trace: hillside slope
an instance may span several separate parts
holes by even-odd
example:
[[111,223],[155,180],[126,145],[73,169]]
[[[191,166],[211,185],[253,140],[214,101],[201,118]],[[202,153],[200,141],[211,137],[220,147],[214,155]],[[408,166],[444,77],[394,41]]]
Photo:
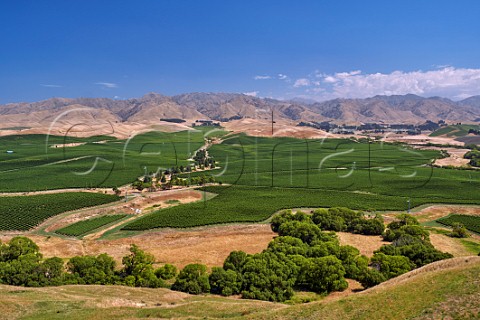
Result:
[[241,118],[270,119],[272,111],[276,120],[290,120],[294,124],[303,121],[330,121],[340,124],[353,124],[378,122],[419,124],[429,120],[435,121],[444,120],[450,123],[480,121],[479,97],[472,97],[459,102],[437,97],[425,98],[411,94],[400,96],[377,96],[365,99],[337,99],[316,103],[297,101],[283,101],[266,98],[261,98],[235,93],[188,93],[171,97],[155,93],[150,93],[142,97],[123,100],[116,100],[104,98],[78,98],[74,99],[56,98],[30,103],[12,103],[0,106],[0,128],[24,127],[47,128],[55,121],[57,124],[76,125],[83,123],[91,125],[108,123],[112,126],[119,124],[159,124],[161,118],[182,118],[189,122],[200,119],[210,119],[218,121],[228,121]]
[[302,319],[403,319],[407,318],[424,319],[448,318],[452,319],[478,319],[480,312],[480,290],[479,292],[480,257],[463,257],[437,262],[391,280],[377,287],[346,297],[290,306],[282,304],[248,300],[239,300],[214,296],[194,296],[165,289],[152,289],[111,286],[68,286],[44,288],[27,288],[0,286],[0,319],[114,319],[151,318],[173,318],[180,319],[193,318]]

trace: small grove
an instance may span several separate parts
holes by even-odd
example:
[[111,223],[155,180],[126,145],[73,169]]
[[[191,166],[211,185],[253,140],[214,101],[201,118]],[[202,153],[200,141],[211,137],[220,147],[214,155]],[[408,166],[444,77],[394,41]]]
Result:
[[[373,286],[416,268],[432,262],[452,257],[450,253],[444,253],[435,249],[429,240],[428,233],[414,217],[405,214],[399,215],[397,220],[388,225],[386,231],[381,217],[366,218],[362,213],[345,208],[316,209],[311,216],[301,212],[294,213],[286,211],[274,217],[271,224],[272,230],[279,234],[262,253],[250,255],[240,251],[233,252],[227,257],[222,268],[213,268],[209,275],[205,266],[195,264],[186,266],[177,277],[172,289],[196,294],[209,292],[226,296],[240,293],[243,298],[283,302],[291,298],[296,290],[305,290],[322,294],[345,290],[348,286],[346,278],[357,280],[366,288]],[[346,231],[367,234],[382,234],[384,239],[393,243],[380,247],[371,259],[360,254],[359,250],[349,245],[340,245],[336,233],[322,231],[321,227],[325,230]]]
[[34,287],[51,286],[73,284],[124,285],[142,287],[167,287],[164,281],[175,277],[177,272],[174,266],[167,264],[157,269],[153,268],[154,259],[152,255],[144,252],[135,245],[131,245],[130,254],[122,258],[122,266],[119,270],[113,258],[105,253],[97,256],[77,256],[72,258],[65,264],[61,258],[57,257],[43,259],[38,246],[29,238],[19,236],[13,238],[6,244],[0,243],[0,284]]
[[480,151],[478,146],[476,145],[471,145],[473,146],[469,146],[471,150],[472,151],[468,151],[464,156],[465,159],[469,159],[470,160],[469,163],[470,165],[476,167],[480,167]]
[[[283,302],[292,298],[296,290],[312,291],[321,294],[344,290],[348,287],[347,278],[359,281],[365,288],[373,286],[416,268],[435,261],[453,257],[449,254],[436,250],[429,241],[429,234],[414,217],[404,214],[385,228],[381,216],[367,218],[363,213],[344,208],[316,209],[312,215],[286,210],[272,219],[271,227],[278,235],[263,252],[256,254],[247,254],[241,251],[230,252],[222,267],[214,267],[209,274],[206,265],[196,264],[187,265],[178,275],[175,267],[169,264],[154,270],[154,257],[132,244],[129,254],[122,259],[122,266],[117,268],[114,259],[105,254],[94,256],[80,256],[69,259],[66,264],[58,257],[43,259],[35,243],[26,237],[14,237],[9,243],[0,245],[0,283],[27,286],[41,286],[71,284],[115,284],[142,287],[165,287],[193,294],[211,293],[226,296],[238,294],[245,298]],[[384,239],[392,242],[378,249],[371,259],[360,254],[357,248],[340,244],[334,232],[339,230],[364,234],[383,235]]]

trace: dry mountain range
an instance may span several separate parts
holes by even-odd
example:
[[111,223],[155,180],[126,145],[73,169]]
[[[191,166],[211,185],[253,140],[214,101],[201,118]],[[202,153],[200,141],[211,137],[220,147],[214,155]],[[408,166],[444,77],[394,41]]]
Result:
[[338,124],[353,124],[374,122],[419,124],[428,120],[437,121],[441,119],[451,122],[480,122],[480,96],[476,96],[457,102],[441,97],[424,98],[414,95],[380,96],[364,99],[338,99],[314,103],[309,103],[298,101],[284,101],[254,97],[242,94],[222,93],[189,93],[170,97],[154,93],[150,93],[140,98],[124,100],[115,100],[104,98],[54,98],[34,103],[12,103],[0,106],[0,129],[15,126],[35,127],[47,126],[56,119],[63,123],[76,123],[80,122],[90,123],[101,120],[113,123],[158,123],[161,118],[179,118],[191,121],[197,119],[210,119],[220,121],[242,118],[269,118],[272,109],[276,119],[291,120],[295,122],[306,121],[331,121]]

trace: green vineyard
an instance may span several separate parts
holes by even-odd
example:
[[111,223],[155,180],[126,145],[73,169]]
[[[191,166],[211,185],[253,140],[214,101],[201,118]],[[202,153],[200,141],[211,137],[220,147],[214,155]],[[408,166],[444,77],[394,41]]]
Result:
[[66,227],[59,229],[55,231],[56,233],[68,236],[72,236],[76,237],[84,235],[96,229],[122,219],[126,217],[126,214],[120,214],[118,215],[108,215],[77,222]]
[[437,222],[447,226],[452,226],[456,223],[460,223],[466,227],[467,229],[476,233],[480,234],[480,217],[478,216],[463,215],[455,214],[451,214],[451,215],[438,219]]
[[69,192],[64,193],[37,195],[30,196],[0,197],[0,230],[27,230],[32,228],[39,224],[46,219],[64,212],[83,208],[96,206],[120,200],[119,196],[96,193],[80,192]]
[[[332,207],[339,206],[362,210],[407,210],[408,206],[406,197],[362,193],[351,191],[342,191],[315,189],[287,188],[255,187],[240,186],[224,187],[205,187],[204,190],[218,195],[210,200],[191,203],[159,210],[142,217],[123,227],[123,230],[145,230],[154,228],[171,227],[182,228],[223,223],[246,222],[259,222],[267,219],[278,210],[293,208]],[[430,198],[410,198],[412,207],[428,203],[442,203],[446,199]],[[445,202],[452,203],[474,203],[476,201],[455,199],[452,198]]]

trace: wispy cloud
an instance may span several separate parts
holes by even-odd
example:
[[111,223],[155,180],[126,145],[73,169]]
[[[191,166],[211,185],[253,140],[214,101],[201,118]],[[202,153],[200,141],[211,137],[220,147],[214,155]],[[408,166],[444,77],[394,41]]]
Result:
[[316,73],[309,77],[297,79],[292,88],[302,88],[303,92],[299,95],[306,96],[320,100],[324,100],[336,98],[364,98],[379,95],[401,95],[410,93],[425,96],[440,96],[455,99],[462,99],[471,96],[480,94],[480,69],[466,68],[457,68],[450,66],[441,66],[443,68],[426,71],[419,70],[407,72],[403,71],[396,71],[389,73],[363,73],[359,70],[330,74]]
[[104,87],[102,88],[106,88],[113,89],[111,88],[116,88],[119,86],[115,83],[105,82],[96,82],[95,84]]
[[296,88],[300,87],[309,86],[311,83],[309,79],[305,78],[301,78],[296,80],[293,86]]
[[63,86],[55,84],[40,84],[40,86],[50,88],[62,88]]
[[259,92],[260,91],[253,91],[249,92],[244,92],[243,94],[248,96],[257,97],[257,96]]
[[290,78],[286,75],[284,74],[279,73],[281,74],[278,74],[278,79],[282,80],[286,80]]
[[272,79],[272,77],[268,75],[256,75],[255,77],[254,75],[254,80],[265,80]]

